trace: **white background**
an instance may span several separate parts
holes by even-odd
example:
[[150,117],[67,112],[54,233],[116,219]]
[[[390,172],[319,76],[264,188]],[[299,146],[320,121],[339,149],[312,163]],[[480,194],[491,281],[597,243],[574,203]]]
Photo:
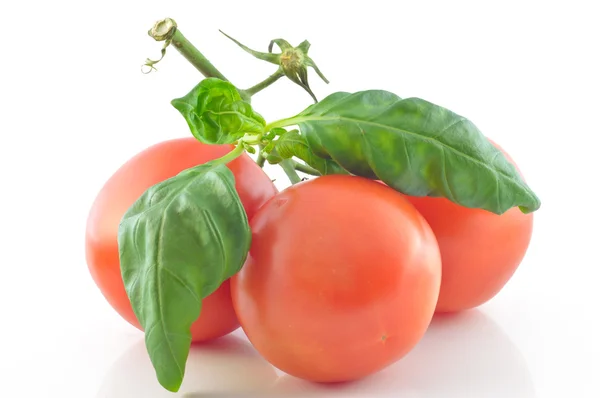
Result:
[[[102,183],[128,158],[157,141],[189,135],[185,122],[168,102],[194,86],[201,76],[172,48],[155,73],[143,75],[139,69],[146,57],[157,58],[161,46],[145,34],[157,18],[175,17],[182,31],[237,85],[248,87],[273,72],[274,66],[251,58],[218,32],[219,28],[263,52],[272,38],[283,37],[295,45],[307,38],[312,44],[310,54],[331,81],[327,86],[311,71],[310,80],[318,98],[337,90],[386,89],[403,97],[418,96],[467,116],[511,154],[542,201],[542,208],[536,213],[534,235],[529,252],[513,279],[497,297],[477,310],[452,319],[436,318],[424,340],[403,360],[379,374],[341,389],[325,388],[322,393],[348,395],[351,390],[365,396],[379,393],[399,397],[600,397],[599,243],[598,174],[600,30],[594,2],[434,2],[425,1],[295,2],[271,1],[122,2],[3,1],[0,7],[2,42],[0,49],[0,248],[0,397],[171,397],[158,386],[143,349],[142,334],[127,324],[106,303],[90,277],[84,260],[84,235],[87,212]],[[236,336],[192,354],[183,391],[200,393],[210,391],[310,391],[318,387],[288,378],[275,381],[275,372],[246,344],[239,330]],[[311,102],[307,94],[286,80],[253,98],[254,108],[269,120],[295,114]],[[282,175],[272,169],[281,186]]]

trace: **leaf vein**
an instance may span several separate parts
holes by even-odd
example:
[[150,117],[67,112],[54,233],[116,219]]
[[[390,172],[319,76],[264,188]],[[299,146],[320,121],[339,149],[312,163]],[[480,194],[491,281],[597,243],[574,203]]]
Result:
[[[167,345],[174,362],[181,377],[183,377],[183,370],[177,360],[174,353],[165,323],[165,318],[163,300],[161,284],[159,280],[159,272],[155,272],[155,282],[157,289],[158,302],[160,317],[161,328],[164,334]],[[164,238],[164,229],[166,217],[166,213],[174,199],[173,197],[167,206],[165,206],[161,216],[161,222],[158,234],[158,241],[156,254],[156,258],[157,269],[165,270],[165,268],[161,263],[162,249]]]
[[201,213],[204,219],[208,229],[214,240],[216,240],[221,258],[221,281],[225,280],[226,269],[228,264],[226,250],[223,242],[223,238],[211,214],[206,209],[202,209]]
[[183,279],[173,272],[170,268],[165,267],[161,269],[166,272],[168,274],[175,280],[181,284],[192,296],[195,300],[196,301],[201,305],[201,301],[200,299],[194,291]]
[[454,202],[456,202],[456,198],[449,183],[446,167],[447,160],[445,151],[441,148],[442,158],[442,169],[443,173],[442,174],[443,180],[449,195],[449,199]]

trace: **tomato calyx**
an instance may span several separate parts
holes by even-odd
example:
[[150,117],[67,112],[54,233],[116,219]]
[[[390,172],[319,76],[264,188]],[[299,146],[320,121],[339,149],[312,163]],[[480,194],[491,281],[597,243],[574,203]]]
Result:
[[[324,82],[328,84],[329,80],[325,77],[316,64],[308,55],[308,51],[310,47],[310,43],[306,40],[295,47],[285,40],[280,38],[271,40],[268,48],[268,52],[261,52],[251,49],[232,37],[221,31],[221,33],[231,40],[245,51],[256,58],[279,66],[278,70],[265,81],[245,91],[253,95],[281,77],[285,76],[293,82],[303,88],[311,97],[315,103],[319,101],[311,89],[308,80],[308,68],[311,67]],[[281,52],[279,53],[273,53],[274,44],[278,46]]]

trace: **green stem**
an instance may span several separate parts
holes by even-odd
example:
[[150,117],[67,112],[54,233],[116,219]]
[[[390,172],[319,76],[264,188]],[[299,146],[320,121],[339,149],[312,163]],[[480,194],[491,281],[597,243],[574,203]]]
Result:
[[[188,40],[185,37],[178,28],[176,22],[170,18],[166,18],[155,23],[152,29],[148,32],[149,36],[158,41],[164,41],[165,45],[161,51],[163,56],[167,46],[171,44],[199,71],[206,77],[215,77],[227,81],[224,75]],[[154,61],[148,60],[146,65],[151,67],[160,60]]]
[[279,163],[282,168],[286,174],[292,184],[295,184],[301,182],[302,180],[296,172],[295,169],[294,164],[292,159],[285,159]]
[[300,116],[291,117],[291,118],[281,119],[267,124],[264,130],[266,131],[270,131],[275,128],[287,127],[290,126],[295,125],[304,120],[306,119]]
[[172,38],[172,45],[199,71],[206,77],[215,77],[227,81],[224,75],[189,41],[188,41],[178,28]]
[[245,90],[241,90],[249,96],[252,96],[266,88],[274,83],[279,79],[284,76],[283,70],[279,69],[277,71],[266,79],[259,83]]
[[294,164],[295,170],[311,175],[316,176],[321,176],[321,173],[317,170],[307,165],[294,161]]
[[238,157],[244,153],[245,151],[244,143],[243,142],[239,142],[237,146],[230,152],[223,156],[210,162],[213,166],[216,166],[222,164],[226,164],[230,162]]
[[256,162],[261,168],[264,167],[264,166],[266,159],[262,152],[265,147],[266,146],[262,144],[260,145],[259,146],[259,151]]

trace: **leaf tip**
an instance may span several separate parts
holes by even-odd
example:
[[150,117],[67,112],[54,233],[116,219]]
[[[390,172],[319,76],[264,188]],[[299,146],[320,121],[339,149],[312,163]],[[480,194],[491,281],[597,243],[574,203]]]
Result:
[[174,369],[169,369],[162,366],[158,366],[155,358],[151,357],[151,360],[155,369],[156,378],[160,385],[165,389],[169,391],[174,393],[178,392],[183,382],[184,376],[185,363],[178,365],[176,370]]
[[538,210],[541,206],[541,201],[537,195],[532,191],[530,189],[531,197],[531,203],[528,204],[528,206],[519,206],[520,210],[525,214],[532,213]]
[[172,100],[171,99],[170,103],[174,108],[181,112],[182,112],[183,106],[184,101],[180,98],[177,98]]
[[518,206],[520,210],[523,214],[529,214],[534,212],[538,210],[541,206],[540,202],[538,202],[533,206]]
[[172,380],[169,382],[159,380],[160,384],[167,390],[174,393],[178,392],[182,384],[183,380],[182,376],[181,378],[179,378],[175,381]]

